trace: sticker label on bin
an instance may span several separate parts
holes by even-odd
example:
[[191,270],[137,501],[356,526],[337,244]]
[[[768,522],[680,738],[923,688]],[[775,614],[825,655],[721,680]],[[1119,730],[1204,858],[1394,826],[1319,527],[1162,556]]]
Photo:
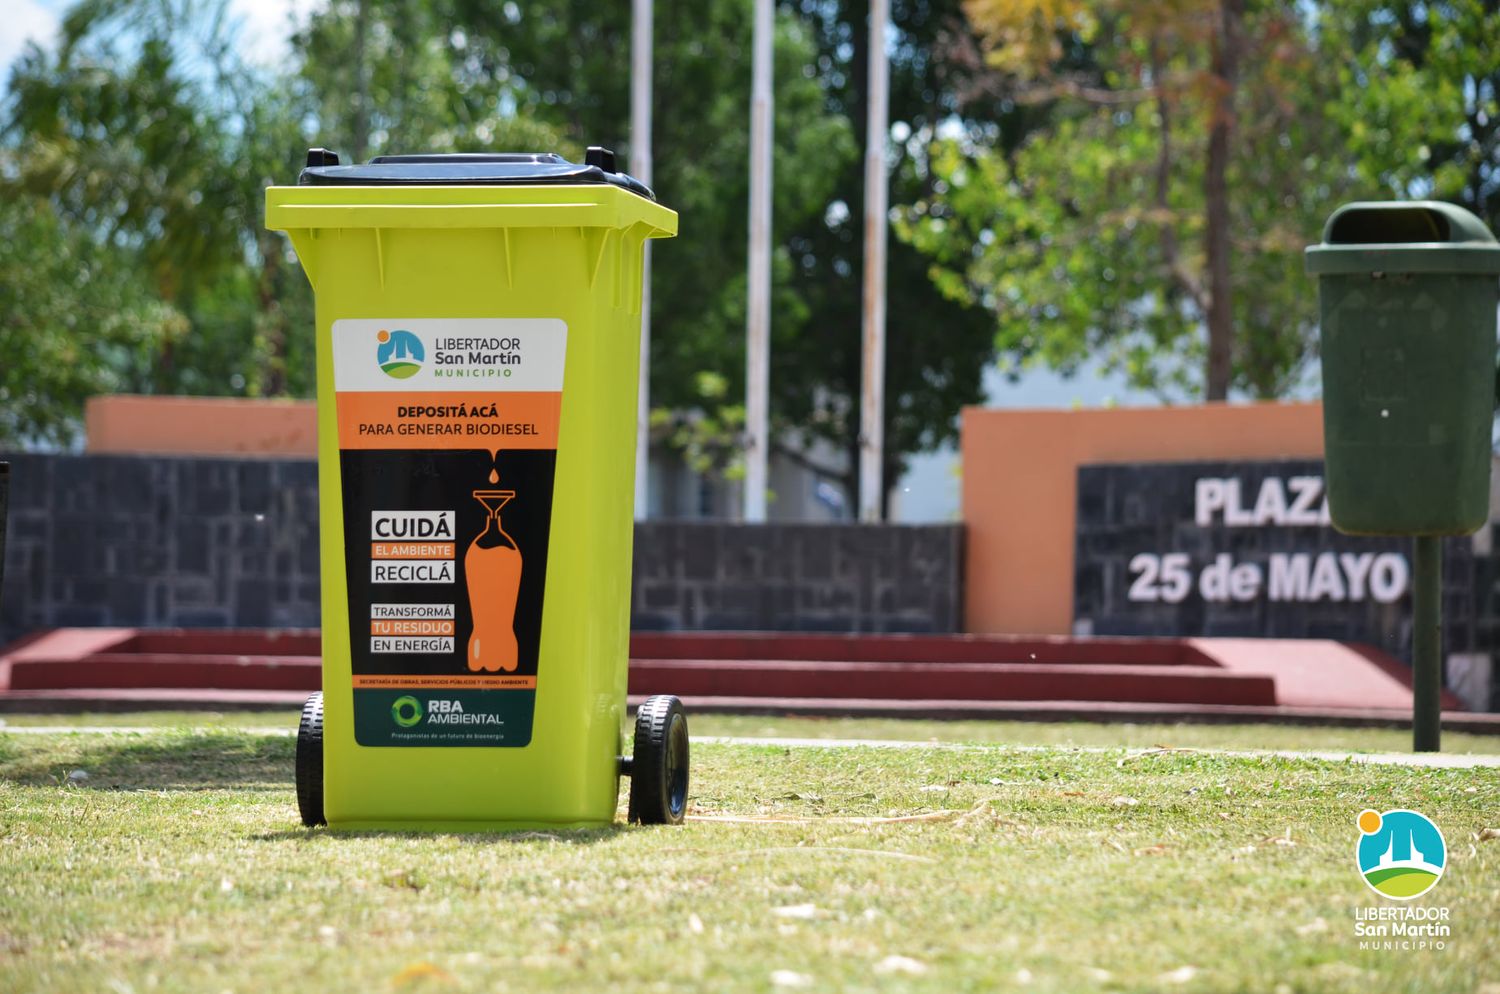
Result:
[[553,319],[347,319],[333,322],[332,341],[340,459],[356,741],[363,746],[526,746],[531,738],[567,335],[566,323]]

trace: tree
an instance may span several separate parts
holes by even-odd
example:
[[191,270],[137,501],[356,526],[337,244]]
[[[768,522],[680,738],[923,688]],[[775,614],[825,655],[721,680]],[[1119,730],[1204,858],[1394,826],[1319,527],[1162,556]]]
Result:
[[[628,8],[579,0],[329,0],[294,38],[290,60],[273,73],[240,62],[224,0],[83,0],[68,13],[56,55],[35,54],[12,76],[5,146],[14,164],[0,184],[48,203],[56,216],[190,323],[191,332],[162,342],[135,390],[307,395],[312,389],[312,298],[281,237],[262,230],[263,186],[290,181],[309,142],[351,151],[555,149],[576,158],[589,143],[628,152]],[[792,452],[853,492],[858,423],[861,246],[853,219],[860,204],[866,9],[861,3],[798,1],[777,13],[772,422]],[[657,189],[663,201],[683,213],[682,237],[658,250],[654,275],[653,394],[664,433],[721,470],[731,459],[742,416],[751,8],[744,0],[663,0],[657,11]],[[993,350],[986,311],[934,288],[926,255],[897,242],[890,253],[886,484],[900,472],[904,454],[952,439],[959,406],[981,400],[981,374]],[[963,121],[971,134],[990,136],[985,119],[1019,120],[981,92],[959,100],[949,94],[975,72],[946,58],[968,35],[955,0],[902,0],[896,4],[892,120],[893,204],[911,203],[934,187],[925,147],[942,123],[981,107]],[[849,458],[810,462],[820,440]]]
[[1182,0],[1144,6],[1112,0],[971,0],[966,6],[983,38],[990,73],[981,84],[1010,106],[1044,108],[1048,115],[1023,142],[991,151],[964,140],[944,142],[935,153],[942,188],[906,214],[901,233],[935,260],[934,279],[948,294],[982,303],[995,314],[1003,365],[1013,372],[1038,361],[1066,371],[1095,356],[1133,383],[1172,396],[1222,397],[1230,390],[1276,398],[1302,385],[1315,354],[1315,292],[1302,273],[1301,252],[1336,204],[1351,199],[1432,196],[1457,200],[1494,222],[1500,219],[1500,56],[1491,42],[1500,30],[1500,12],[1491,0],[1431,4],[1344,0],[1293,7],[1262,2]]
[[349,162],[384,153],[539,150],[580,156],[584,147],[538,115],[517,112],[514,73],[503,59],[491,63],[482,29],[471,17],[493,15],[505,24],[505,13],[492,3],[473,13],[452,0],[335,0],[311,15],[306,26],[292,38],[295,76],[311,95],[317,143],[342,151]]
[[[850,507],[856,505],[861,381],[862,217],[864,190],[862,162],[856,154],[836,164],[829,205],[786,235],[787,278],[806,308],[807,320],[788,328],[777,313],[772,352],[772,415],[782,439],[822,440],[844,455],[838,463],[811,466],[845,489]],[[887,353],[882,508],[910,453],[933,449],[956,438],[959,409],[984,401],[983,374],[995,354],[991,317],[971,300],[940,292],[929,275],[932,260],[901,239],[892,238],[887,259]],[[962,58],[970,35],[957,0],[895,0],[891,9],[890,130],[886,143],[893,213],[930,195],[938,178],[931,171],[926,150],[941,127],[959,127],[987,146],[1000,138],[999,129],[1017,120],[971,84],[975,69]],[[796,5],[813,30],[817,45],[816,68],[828,110],[849,122],[857,149],[865,144],[868,2],[802,0]],[[781,444],[777,449],[796,458],[800,450]]]
[[22,195],[0,199],[0,309],[0,444],[8,446],[36,444],[66,445],[73,442],[84,400],[99,393],[136,389],[149,374],[152,358],[165,343],[179,340],[188,330],[184,316],[158,299],[136,273],[120,266],[90,234],[62,220],[46,200]]
[[1364,186],[1395,196],[1430,196],[1455,202],[1477,213],[1494,230],[1500,230],[1500,46],[1500,3],[1490,0],[1426,3],[1345,0],[1320,5],[1312,28],[1322,51],[1342,54],[1335,64],[1340,97],[1326,108],[1346,143],[1348,157]]
[[186,318],[193,332],[162,339],[155,361],[133,380],[133,389],[153,392],[307,394],[313,386],[311,304],[305,280],[287,266],[285,245],[261,224],[263,187],[304,145],[295,91],[275,86],[234,56],[234,32],[221,1],[204,4],[188,0],[89,0],[67,12],[54,55],[33,48],[12,71],[5,145],[12,163],[3,184],[9,194],[43,198],[76,235],[95,239],[98,264],[134,274],[143,289]]
[[975,0],[967,7],[988,47],[993,89],[1010,102],[1051,107],[1051,121],[1009,155],[970,154],[953,142],[940,152],[945,191],[910,212],[903,231],[917,245],[946,259],[944,284],[951,293],[983,301],[998,317],[998,343],[1012,369],[1040,361],[1067,371],[1097,355],[1137,386],[1222,400],[1234,388],[1262,397],[1280,396],[1300,380],[1313,353],[1313,297],[1301,274],[1301,250],[1333,204],[1360,187],[1347,171],[1325,108],[1339,94],[1329,58],[1318,50],[1299,11],[1282,5],[1221,0],[1183,0],[1150,6],[1103,0],[1053,4]]

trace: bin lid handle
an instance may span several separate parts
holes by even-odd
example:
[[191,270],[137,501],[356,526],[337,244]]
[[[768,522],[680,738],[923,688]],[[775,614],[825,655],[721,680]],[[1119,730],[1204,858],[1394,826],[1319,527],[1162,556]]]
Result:
[[1495,238],[1483,221],[1462,207],[1439,201],[1357,202],[1338,207],[1325,224],[1323,239],[1324,245],[1393,244],[1496,244]]

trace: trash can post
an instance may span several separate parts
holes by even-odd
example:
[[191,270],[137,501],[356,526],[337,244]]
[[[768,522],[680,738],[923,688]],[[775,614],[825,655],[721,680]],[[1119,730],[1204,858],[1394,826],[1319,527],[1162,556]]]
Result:
[[1443,667],[1441,658],[1442,606],[1441,576],[1442,572],[1442,539],[1435,536],[1417,536],[1414,540],[1413,637],[1413,750],[1417,752],[1440,752],[1440,699]]

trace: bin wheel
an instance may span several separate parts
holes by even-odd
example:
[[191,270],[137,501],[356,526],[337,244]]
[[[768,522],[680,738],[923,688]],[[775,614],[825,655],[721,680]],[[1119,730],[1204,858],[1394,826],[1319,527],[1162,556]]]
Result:
[[630,765],[631,776],[629,821],[642,824],[681,824],[685,815],[689,782],[689,739],[686,715],[679,699],[668,694],[649,697],[638,709],[635,728],[634,753]]
[[307,826],[326,825],[323,791],[324,768],[323,745],[323,695],[320,691],[309,698],[303,708],[299,725],[295,758],[295,768],[297,801],[302,823]]

